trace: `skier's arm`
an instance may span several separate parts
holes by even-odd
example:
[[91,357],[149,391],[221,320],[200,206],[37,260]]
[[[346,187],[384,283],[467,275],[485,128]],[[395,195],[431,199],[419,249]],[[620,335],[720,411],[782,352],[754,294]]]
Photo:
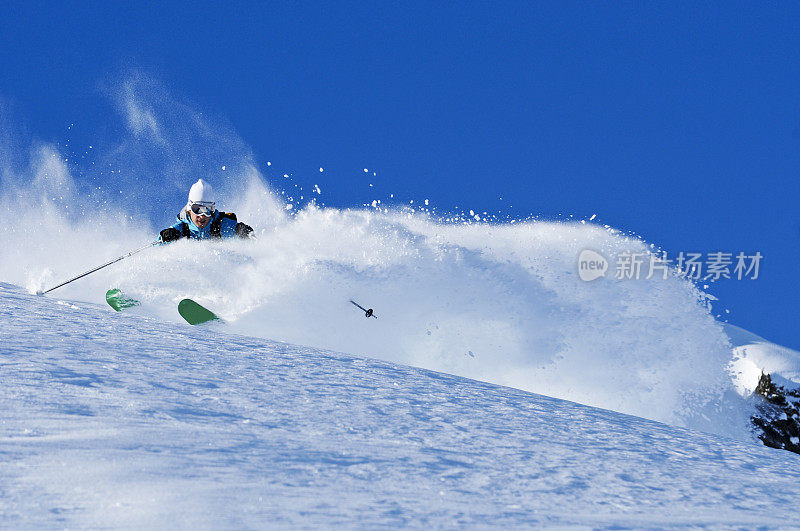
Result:
[[252,227],[244,223],[239,222],[233,217],[227,217],[222,220],[220,233],[223,238],[236,237],[245,239],[249,239],[250,235],[253,231]]
[[160,233],[160,241],[163,243],[168,243],[179,239],[183,237],[182,222],[179,222],[163,230]]
[[236,235],[243,239],[249,239],[251,234],[253,231],[252,227],[242,222],[238,222],[235,226],[234,230],[235,230]]

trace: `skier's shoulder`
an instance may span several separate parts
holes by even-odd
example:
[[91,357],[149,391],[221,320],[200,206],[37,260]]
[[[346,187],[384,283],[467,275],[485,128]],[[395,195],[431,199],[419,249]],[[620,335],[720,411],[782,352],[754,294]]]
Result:
[[215,211],[214,216],[209,226],[209,232],[212,237],[230,237],[235,235],[235,228],[237,224],[237,219],[235,214],[230,212]]
[[171,226],[176,227],[180,225],[188,225],[189,221],[188,212],[185,210],[183,210],[177,214],[176,218],[176,222]]
[[233,230],[237,223],[237,217],[235,213],[231,212],[227,212],[217,211],[217,216],[213,223],[219,224],[222,231],[226,231]]
[[227,212],[217,211],[218,215],[218,219],[221,221],[231,221],[234,223],[238,222],[237,221],[237,217],[235,213],[231,212]]
[[181,211],[176,217],[176,221],[171,227],[176,229],[180,231],[184,237],[190,236],[191,232],[191,224],[186,211]]

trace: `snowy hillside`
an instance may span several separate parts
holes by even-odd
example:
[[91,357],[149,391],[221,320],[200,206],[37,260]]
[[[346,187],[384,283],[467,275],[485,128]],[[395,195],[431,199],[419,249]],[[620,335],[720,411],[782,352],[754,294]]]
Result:
[[752,333],[733,325],[726,325],[725,330],[731,342],[734,359],[732,366],[735,376],[734,380],[737,388],[742,394],[751,393],[757,385],[762,372],[770,374],[779,379],[784,385],[788,384],[792,387],[800,386],[800,353],[791,349],[772,343]]
[[0,287],[0,390],[2,458],[0,462],[0,523],[5,527],[157,526],[161,527],[370,526],[408,524],[420,527],[474,525],[549,525],[662,527],[672,525],[779,526],[794,525],[800,494],[800,456],[504,387],[382,361],[225,333],[225,328],[201,328],[112,311],[102,306],[33,295],[4,283]]
[[[593,221],[496,220],[485,224],[486,213],[431,213],[426,205],[373,202],[373,207],[339,209],[315,203],[324,198],[318,186],[304,192],[286,176],[268,183],[243,141],[181,106],[128,94],[123,105],[130,132],[120,143],[83,154],[80,165],[53,144],[35,144],[14,164],[0,160],[0,216],[15,220],[0,231],[0,281],[24,287],[29,292],[46,289],[97,265],[153,241],[185,203],[189,171],[186,155],[204,169],[226,167],[211,175],[220,207],[255,227],[257,241],[179,242],[150,249],[53,292],[54,297],[103,305],[105,290],[115,287],[143,302],[134,313],[179,325],[174,305],[185,296],[198,300],[228,321],[227,332],[359,355],[475,379],[751,442],[752,391],[761,369],[781,372],[783,378],[800,380],[787,371],[797,353],[760,341],[733,345],[704,288],[673,274],[620,280],[613,273],[589,283],[578,278],[577,261],[583,251],[602,253],[612,264],[625,254],[653,258],[658,246]],[[134,117],[158,116],[162,134],[155,144],[142,141]],[[365,320],[351,304],[350,298],[374,309],[379,319]],[[170,164],[145,164],[166,154]],[[200,128],[183,131],[189,122]]]
[[[586,283],[577,275],[577,259],[585,248],[601,252],[611,260],[625,253],[651,253],[648,244],[610,228],[591,224],[534,221],[483,224],[437,218],[406,209],[335,209],[309,205],[288,216],[275,194],[254,169],[225,196],[224,204],[255,227],[258,241],[195,242],[181,241],[151,249],[53,292],[59,297],[102,304],[105,291],[114,286],[143,302],[140,313],[176,323],[175,303],[189,296],[226,318],[231,332],[377,358],[480,380],[726,436],[749,439],[751,408],[736,392],[729,373],[731,347],[723,328],[706,305],[705,295],[692,283],[674,276],[622,280],[610,277]],[[32,166],[33,179],[7,189],[0,202],[0,213],[17,221],[0,234],[5,259],[0,264],[0,279],[36,292],[154,240],[158,231],[137,216],[139,203],[117,206],[81,196],[67,168],[51,151],[43,150]],[[353,299],[374,309],[379,319],[365,320],[347,300]],[[41,219],[64,221],[42,227]]]

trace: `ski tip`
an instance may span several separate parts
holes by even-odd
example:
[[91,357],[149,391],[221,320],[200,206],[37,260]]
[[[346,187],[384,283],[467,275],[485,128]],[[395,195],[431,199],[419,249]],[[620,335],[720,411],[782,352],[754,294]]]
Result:
[[125,309],[140,305],[141,302],[126,295],[118,288],[111,288],[106,293],[106,301],[114,310],[119,312]]
[[191,325],[195,325],[213,321],[223,322],[218,316],[206,308],[191,299],[182,299],[178,305],[179,314]]

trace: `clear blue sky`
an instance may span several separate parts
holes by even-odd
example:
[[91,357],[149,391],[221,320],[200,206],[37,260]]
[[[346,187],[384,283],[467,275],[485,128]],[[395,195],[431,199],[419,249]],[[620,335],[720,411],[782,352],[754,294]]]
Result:
[[800,226],[796,206],[800,185],[800,3],[530,2],[198,2],[158,2],[142,8],[130,2],[4,2],[0,8],[0,99],[29,137],[64,144],[68,124],[81,124],[74,141],[96,142],[121,125],[98,87],[134,68],[147,72],[196,108],[226,119],[262,162],[275,161],[304,185],[320,181],[319,166],[326,167],[324,203],[333,206],[355,206],[376,195],[365,187],[364,166],[379,170],[374,187],[404,200],[428,198],[443,211],[458,206],[547,219],[597,214],[600,222],[633,231],[670,252],[759,251],[765,256],[758,281],[721,281],[711,290],[732,313],[729,320],[773,340],[800,348],[797,305]]

